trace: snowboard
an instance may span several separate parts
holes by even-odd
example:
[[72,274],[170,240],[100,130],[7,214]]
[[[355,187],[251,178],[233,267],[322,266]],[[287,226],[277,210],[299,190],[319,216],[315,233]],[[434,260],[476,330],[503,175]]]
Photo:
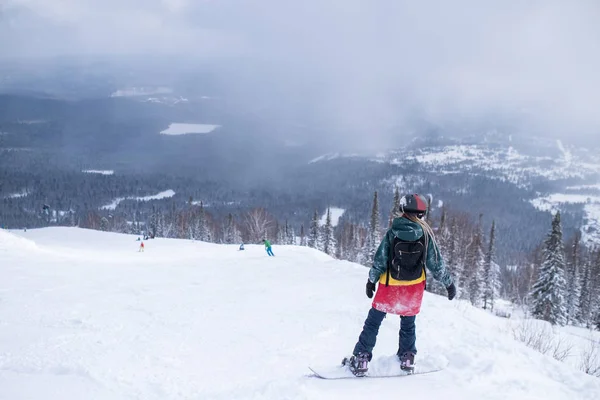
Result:
[[346,368],[340,366],[338,367],[332,368],[328,371],[320,371],[310,366],[308,367],[313,373],[313,377],[327,380],[350,379],[389,378],[404,377],[414,375],[420,375],[429,374],[441,371],[443,370],[441,369],[421,370],[417,369],[410,373],[402,371],[397,374],[373,375],[368,374],[364,376],[355,376]]

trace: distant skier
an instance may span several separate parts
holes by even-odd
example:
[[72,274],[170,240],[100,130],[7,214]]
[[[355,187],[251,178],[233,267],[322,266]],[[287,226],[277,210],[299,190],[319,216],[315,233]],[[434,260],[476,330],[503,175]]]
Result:
[[263,243],[265,246],[266,251],[269,256],[274,256],[273,252],[272,251],[271,243],[268,240],[264,239],[263,238]]
[[244,242],[243,244],[242,242],[239,248],[239,251],[241,251],[245,250],[244,246]]
[[446,269],[431,227],[422,219],[427,211],[427,202],[423,195],[411,194],[401,197],[400,210],[396,210],[391,228],[387,232],[376,253],[366,286],[366,293],[369,298],[373,298],[377,281],[379,283],[372,306],[351,357],[343,359],[343,364],[348,366],[355,375],[364,376],[368,369],[368,363],[371,359],[379,328],[387,312],[401,317],[401,326],[399,334],[399,347],[397,353],[400,363],[401,369],[409,373],[414,370],[414,360],[417,352],[416,345],[415,319],[420,310],[426,283],[426,268],[446,287],[448,300],[452,300],[456,294],[456,289],[452,278]]
[[144,243],[143,240],[140,244],[139,249],[138,251],[140,252],[144,252]]

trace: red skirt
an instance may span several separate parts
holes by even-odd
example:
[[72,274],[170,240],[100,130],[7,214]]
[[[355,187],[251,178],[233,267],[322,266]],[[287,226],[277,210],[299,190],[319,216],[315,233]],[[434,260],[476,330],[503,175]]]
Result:
[[410,285],[400,286],[386,285],[380,282],[372,304],[373,308],[383,312],[403,316],[415,316],[420,312],[425,286],[425,281]]

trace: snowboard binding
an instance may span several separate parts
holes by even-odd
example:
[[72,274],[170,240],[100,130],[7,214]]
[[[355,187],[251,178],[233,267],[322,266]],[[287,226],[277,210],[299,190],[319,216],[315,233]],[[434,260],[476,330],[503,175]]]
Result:
[[369,355],[366,353],[359,353],[358,355],[354,355],[348,358],[348,356],[342,360],[342,366],[347,366],[352,373],[354,375],[358,377],[362,377],[366,376],[368,369]]
[[401,355],[399,355],[400,362],[400,366],[401,370],[406,372],[410,374],[414,373],[414,362],[415,354],[410,352],[406,352]]

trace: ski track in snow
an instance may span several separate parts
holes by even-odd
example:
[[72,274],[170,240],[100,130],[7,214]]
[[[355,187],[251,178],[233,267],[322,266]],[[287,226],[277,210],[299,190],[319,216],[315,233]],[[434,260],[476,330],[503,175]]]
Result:
[[[48,228],[11,233],[0,229],[0,399],[162,399],[332,399],[399,398],[409,394],[425,399],[463,400],[498,399],[583,400],[600,398],[600,380],[583,374],[570,366],[538,353],[511,339],[509,322],[464,303],[426,293],[421,313],[417,318],[417,365],[421,368],[445,367],[435,374],[394,379],[327,381],[311,378],[307,366],[333,366],[351,352],[372,302],[363,294],[367,268],[331,258],[312,249],[288,246],[274,246],[275,258],[266,257],[263,246],[248,245],[243,252],[232,246],[160,238],[146,241],[146,252],[138,253],[137,237],[72,228]],[[390,315],[383,322],[374,355],[373,370],[388,371],[398,367],[393,358],[397,350],[399,319]]]

